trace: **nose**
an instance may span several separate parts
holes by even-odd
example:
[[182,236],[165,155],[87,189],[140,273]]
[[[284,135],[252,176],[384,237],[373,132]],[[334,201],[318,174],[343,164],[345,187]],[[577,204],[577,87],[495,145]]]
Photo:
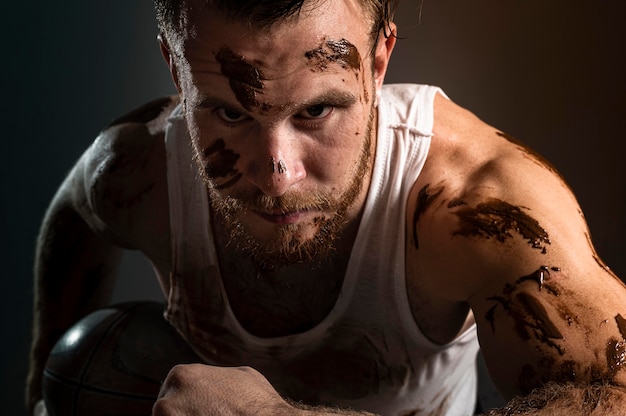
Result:
[[282,195],[299,182],[303,180],[306,176],[302,155],[304,150],[301,143],[297,137],[297,133],[287,126],[280,125],[264,128],[260,128],[255,138],[247,171],[248,180],[266,195],[274,197]]

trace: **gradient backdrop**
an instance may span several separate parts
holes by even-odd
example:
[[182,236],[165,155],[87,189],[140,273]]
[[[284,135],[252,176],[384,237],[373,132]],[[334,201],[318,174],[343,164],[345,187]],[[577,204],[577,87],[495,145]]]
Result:
[[[624,251],[626,186],[625,140],[626,90],[624,53],[626,3],[622,0],[583,1],[579,0],[424,0],[420,23],[419,0],[404,0],[397,15],[400,37],[387,82],[417,82],[441,85],[452,99],[467,107],[489,123],[522,140],[543,154],[561,171],[577,195],[588,220],[599,254],[620,276],[626,276],[626,255]],[[33,245],[42,216],[60,181],[103,126],[119,115],[148,100],[174,91],[157,47],[152,4],[150,0],[56,1],[37,0],[3,5],[1,61],[3,101],[1,114],[2,142],[0,170],[2,251],[2,348],[0,352],[1,414],[23,415],[23,388],[30,335]],[[115,300],[160,297],[148,265],[135,253],[128,253],[124,265]]]

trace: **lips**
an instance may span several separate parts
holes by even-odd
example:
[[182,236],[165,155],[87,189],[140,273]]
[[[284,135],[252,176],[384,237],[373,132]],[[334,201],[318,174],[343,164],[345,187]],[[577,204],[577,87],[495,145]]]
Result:
[[269,222],[276,224],[293,224],[299,222],[304,216],[308,211],[302,210],[304,211],[297,211],[284,213],[284,212],[271,213],[256,211],[254,211],[257,215]]

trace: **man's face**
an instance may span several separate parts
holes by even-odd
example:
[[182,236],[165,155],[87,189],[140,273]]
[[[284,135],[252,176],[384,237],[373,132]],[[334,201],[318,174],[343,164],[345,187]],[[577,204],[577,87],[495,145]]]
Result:
[[204,10],[194,11],[188,35],[178,50],[183,56],[178,63],[178,85],[185,107],[185,114],[197,161],[209,191],[212,209],[230,232],[231,243],[251,256],[261,267],[274,268],[287,263],[307,261],[326,254],[347,223],[356,219],[363,205],[369,183],[373,153],[376,88],[380,86],[386,68],[387,50],[378,48],[378,66],[371,55],[370,20],[360,6],[350,1],[325,1],[311,11],[306,8],[298,18],[260,30],[214,16]]

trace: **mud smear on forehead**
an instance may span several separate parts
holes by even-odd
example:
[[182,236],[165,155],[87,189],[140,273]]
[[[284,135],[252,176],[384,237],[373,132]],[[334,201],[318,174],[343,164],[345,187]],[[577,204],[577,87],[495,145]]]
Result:
[[330,64],[338,64],[344,69],[349,69],[359,71],[361,67],[361,57],[356,47],[351,43],[345,39],[337,40],[326,40],[322,42],[318,48],[305,52],[305,56],[307,59],[312,71],[324,71],[328,68]]
[[[341,40],[323,40],[318,48],[305,52],[305,57],[312,72],[322,72],[327,70],[331,64],[339,65],[343,70],[353,71],[356,79],[358,80],[361,69],[361,56],[356,46],[347,40],[342,38]],[[365,102],[369,102],[369,93],[365,81],[365,77],[362,77],[363,87],[363,97]]]
[[254,108],[262,105],[257,98],[257,94],[262,94],[264,86],[263,81],[263,75],[260,69],[256,66],[245,60],[243,56],[233,52],[230,48],[226,47],[220,49],[215,56],[217,61],[221,64],[221,73],[229,79],[229,84],[237,99],[245,109],[250,111]]

